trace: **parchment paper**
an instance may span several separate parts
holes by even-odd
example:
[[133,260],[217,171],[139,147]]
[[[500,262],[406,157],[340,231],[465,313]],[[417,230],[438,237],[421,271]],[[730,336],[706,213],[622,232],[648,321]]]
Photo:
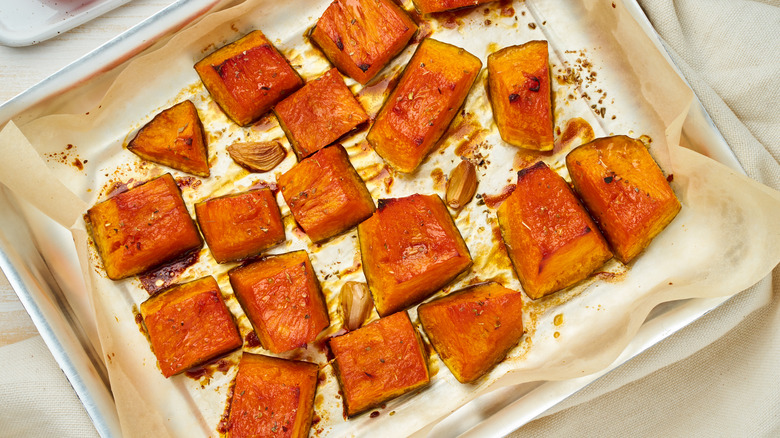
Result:
[[[393,174],[364,141],[365,129],[343,142],[375,199],[421,193],[444,193],[445,177],[463,156],[479,164],[479,193],[483,200],[502,192],[521,167],[541,159],[567,177],[563,159],[570,149],[592,138],[616,133],[643,138],[662,168],[674,177],[672,186],[684,205],[679,215],[629,267],[611,260],[600,274],[569,289],[536,301],[527,300],[524,316],[527,333],[506,360],[474,384],[460,385],[432,351],[429,362],[433,377],[430,386],[388,402],[374,419],[366,414],[344,421],[338,387],[320,342],[285,356],[322,363],[315,412],[314,435],[395,436],[426,433],[441,418],[482,393],[522,382],[580,377],[604,368],[616,358],[657,303],[686,298],[724,296],[737,293],[765,277],[780,259],[780,194],[694,152],[679,147],[680,132],[693,96],[623,7],[622,1],[530,1],[484,5],[466,13],[444,14],[423,28],[435,38],[463,47],[483,60],[496,49],[536,39],[549,40],[557,147],[553,154],[532,155],[500,141],[485,92],[484,69],[442,143],[413,175]],[[0,161],[0,181],[72,232],[94,313],[100,350],[107,366],[123,432],[127,436],[215,436],[236,367],[223,372],[207,366],[209,376],[196,379],[183,375],[163,379],[146,338],[135,320],[138,305],[149,296],[136,278],[114,282],[107,279],[81,219],[85,209],[104,198],[115,184],[131,185],[171,171],[179,180],[188,207],[208,197],[242,191],[261,181],[269,182],[296,163],[292,151],[274,173],[248,174],[232,162],[224,148],[236,141],[279,139],[290,148],[273,115],[243,129],[231,123],[208,96],[191,66],[206,54],[254,29],[262,29],[308,81],[329,69],[328,61],[303,37],[330,2],[249,0],[237,6],[211,15],[173,37],[164,46],[131,62],[117,77],[99,105],[79,114],[50,114],[16,126],[11,122],[0,134],[0,150],[7,159]],[[161,110],[189,97],[196,104],[208,135],[212,177],[201,180],[139,159],[123,147],[136,131]],[[331,335],[341,326],[336,310],[338,292],[343,281],[363,280],[355,230],[317,247],[296,226],[280,194],[288,241],[268,253],[308,250],[328,302],[332,325],[320,337]],[[497,280],[509,288],[521,289],[496,233],[495,209],[477,199],[461,212],[452,212],[474,260],[474,267],[437,296],[483,280]],[[205,248],[197,262],[176,279],[178,283],[205,275],[215,275],[245,337],[252,330],[233,295],[225,272],[236,264],[217,265]],[[353,81],[347,82],[371,115],[376,114],[384,96],[380,91],[398,74],[415,49],[413,43],[365,90]],[[222,359],[236,365],[240,351]]]

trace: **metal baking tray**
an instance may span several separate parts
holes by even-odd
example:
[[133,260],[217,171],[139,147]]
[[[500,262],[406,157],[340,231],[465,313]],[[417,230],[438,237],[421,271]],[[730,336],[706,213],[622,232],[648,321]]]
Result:
[[[5,186],[0,186],[0,266],[52,353],[73,387],[101,437],[122,436],[103,362],[84,330],[84,315],[90,311],[86,301],[72,298],[85,296],[71,236],[69,232],[25,202],[18,199]],[[693,299],[663,303],[650,314],[637,335],[624,351],[611,365],[597,373],[580,378],[554,382],[531,382],[495,391],[462,406],[430,432],[437,436],[501,436],[511,432],[602,376],[719,306],[731,297],[708,299]],[[175,3],[31,88],[0,107],[0,126],[13,119],[34,117],[41,106],[56,101],[58,95],[89,80],[105,79],[121,69],[127,60],[207,13],[239,3],[231,0],[189,0]],[[711,157],[737,171],[743,172],[731,150],[696,98],[683,126],[682,139],[683,145]],[[658,36],[635,0],[626,0],[625,5],[637,22],[665,56],[665,51]],[[50,225],[51,233],[46,236],[33,236],[30,223]]]

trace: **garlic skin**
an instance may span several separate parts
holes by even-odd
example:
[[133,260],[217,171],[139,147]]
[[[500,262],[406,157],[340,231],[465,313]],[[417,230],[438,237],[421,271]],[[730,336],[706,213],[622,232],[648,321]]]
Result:
[[346,281],[341,289],[340,296],[340,307],[342,315],[344,327],[350,331],[360,328],[370,314],[373,307],[373,301],[370,292],[366,283],[350,281]]
[[270,171],[283,161],[286,156],[287,152],[278,140],[258,142],[235,143],[227,147],[227,151],[231,157],[236,163],[250,171],[260,173]]
[[446,195],[445,196],[447,205],[451,208],[458,210],[462,208],[471,201],[476,191],[477,185],[477,176],[475,166],[470,162],[466,160],[462,160],[450,173],[447,183]]

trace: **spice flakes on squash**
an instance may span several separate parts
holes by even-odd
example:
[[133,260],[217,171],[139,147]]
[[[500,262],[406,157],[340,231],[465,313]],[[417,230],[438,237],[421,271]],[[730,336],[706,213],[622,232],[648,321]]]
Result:
[[303,80],[260,30],[256,30],[236,41],[215,51],[195,64],[195,69],[212,98],[233,121],[242,126],[246,125],[260,118],[274,105],[302,86]]
[[476,380],[505,358],[507,353],[515,346],[524,333],[522,318],[522,293],[504,287],[497,283],[491,282],[472,286],[418,306],[418,313],[422,326],[436,351],[459,382],[468,383]]
[[88,210],[86,218],[89,222],[91,232],[109,278],[114,281],[148,271],[178,257],[202,247],[203,242],[182,198],[179,188],[169,173],[111,197]]
[[395,56],[403,50],[417,30],[417,25],[393,0],[336,0],[330,5],[319,19],[311,34],[312,41],[322,49],[328,59],[343,73],[364,85],[377,75],[389,62]]
[[368,219],[359,225],[358,229],[363,269],[373,297],[375,305],[380,316],[388,315],[418,303],[442,288],[471,265],[472,261],[467,248],[445,205],[437,195],[424,195],[416,194],[404,198],[380,199],[377,211]]
[[219,263],[234,261],[257,255],[263,251],[285,240],[285,231],[279,208],[271,189],[260,189],[211,199],[195,204],[196,217],[201,230],[214,259]]
[[206,138],[203,127],[196,108],[191,101],[187,100],[160,112],[135,135],[126,148],[143,159],[206,178],[210,175]]
[[326,306],[314,271],[306,251],[302,250],[269,257],[229,270],[228,275],[235,295],[253,327],[263,348],[274,353],[282,353],[305,345],[315,340],[319,333],[330,324]]
[[579,202],[563,178],[541,161],[518,172],[518,180],[515,190],[498,208],[497,213],[501,233],[516,272],[526,294],[532,299],[536,299],[572,285],[584,279],[612,257],[606,242],[585,209]]
[[367,139],[379,155],[394,168],[405,173],[413,173],[435,146],[464,102],[482,66],[479,59],[464,49],[428,38],[419,45],[406,68],[398,84],[385,102],[368,134]]
[[190,282],[174,286],[153,296],[141,304],[140,309],[153,351],[156,356],[163,375],[167,377],[180,373],[240,347],[242,340],[232,316],[222,298],[218,284],[213,277],[209,276]]
[[659,167],[641,141],[625,136],[615,136],[597,139],[575,149],[567,155],[566,162],[574,187],[597,222],[618,259],[627,264],[642,251],[674,218],[681,209],[681,205]]
[[330,339],[330,347],[335,359],[334,364],[335,372],[344,395],[345,414],[349,417],[361,413],[386,401],[428,384],[430,377],[426,362],[423,345],[406,312],[402,311],[380,319],[358,329]]

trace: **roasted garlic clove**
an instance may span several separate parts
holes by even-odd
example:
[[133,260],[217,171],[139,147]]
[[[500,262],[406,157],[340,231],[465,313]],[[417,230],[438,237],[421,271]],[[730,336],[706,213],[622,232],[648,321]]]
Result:
[[360,328],[368,317],[373,307],[373,301],[367,285],[361,282],[348,281],[342,286],[340,296],[341,310],[345,328],[351,331]]
[[228,153],[235,162],[245,168],[253,172],[266,172],[271,170],[284,160],[287,152],[278,140],[263,142],[257,142],[235,143],[227,148]]
[[461,208],[470,202],[476,192],[477,182],[477,176],[475,166],[467,160],[463,160],[460,164],[453,169],[450,175],[447,183],[446,198],[446,202],[448,206],[456,210]]

